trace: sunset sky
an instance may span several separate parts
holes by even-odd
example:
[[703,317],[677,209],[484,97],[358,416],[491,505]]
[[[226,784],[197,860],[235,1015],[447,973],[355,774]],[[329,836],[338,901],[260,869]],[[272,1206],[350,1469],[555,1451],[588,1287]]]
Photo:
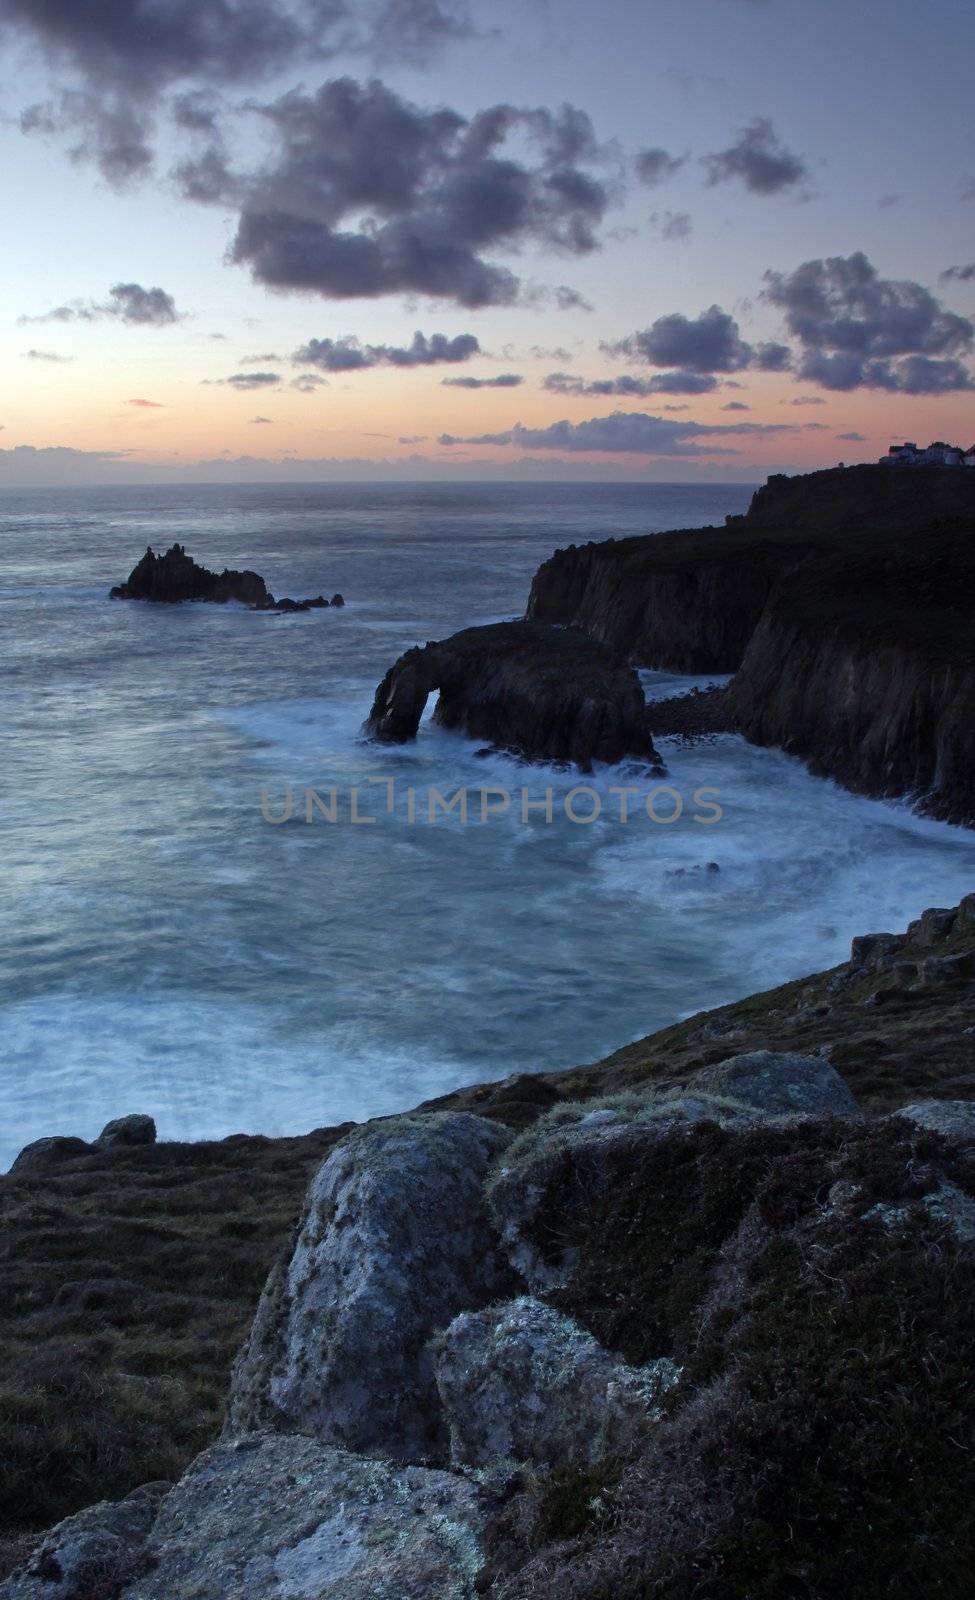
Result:
[[163,0],[0,0],[0,158],[5,181],[0,486],[222,479],[529,477],[753,481],[771,472],[877,458],[898,438],[975,440],[975,152],[971,138],[971,10],[962,0],[931,8],[891,0],[538,0]]

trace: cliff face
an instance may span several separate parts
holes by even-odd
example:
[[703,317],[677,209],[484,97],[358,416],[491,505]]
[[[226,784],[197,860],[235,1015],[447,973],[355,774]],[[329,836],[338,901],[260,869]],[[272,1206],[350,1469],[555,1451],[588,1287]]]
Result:
[[[770,540],[742,540],[737,532],[709,528],[559,550],[539,568],[532,585],[527,612],[531,619],[580,627],[638,664],[691,672],[733,672],[738,668],[784,561]],[[796,559],[799,552],[790,551],[788,559]]]
[[872,796],[915,796],[925,813],[975,825],[975,632],[971,607],[975,596],[975,535],[967,527],[931,531],[916,545],[872,539],[803,564],[783,578],[760,619],[730,693],[730,707],[746,736],[756,743],[779,746],[806,759],[814,770]]
[[729,706],[747,738],[797,753],[817,771],[873,796],[915,796],[927,813],[952,821],[975,822],[975,472],[901,469],[877,466],[774,479],[756,494],[750,512],[722,529],[706,528],[558,551],[536,574],[527,608],[529,617],[582,628],[638,664],[683,672],[736,672]]

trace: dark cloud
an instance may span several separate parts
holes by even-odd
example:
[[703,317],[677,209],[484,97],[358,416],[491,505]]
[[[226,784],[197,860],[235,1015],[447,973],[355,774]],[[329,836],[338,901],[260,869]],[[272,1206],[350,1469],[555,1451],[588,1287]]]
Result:
[[650,227],[662,241],[685,241],[690,238],[693,232],[693,226],[689,213],[665,211],[651,213],[649,219]]
[[617,378],[587,381],[568,373],[558,372],[549,374],[543,381],[542,387],[551,392],[569,396],[625,396],[646,397],[656,394],[702,394],[711,392],[718,387],[718,380],[714,376],[683,370],[676,370],[645,378],[623,375]]
[[161,409],[165,408],[161,403],[155,402],[145,398],[133,398],[128,400],[127,404],[133,408],[144,409]]
[[736,401],[732,401],[722,405],[722,410],[726,412],[746,412],[751,410],[750,406],[744,402]]
[[655,147],[639,150],[634,159],[634,169],[639,180],[648,187],[656,187],[671,177],[685,165],[688,156],[674,157],[665,148]]
[[793,190],[808,179],[809,171],[804,161],[783,146],[776,135],[772,121],[767,118],[757,117],[740,131],[737,139],[727,148],[703,158],[710,186],[739,179],[751,193],[767,195]]
[[36,362],[55,364],[65,364],[71,362],[76,358],[55,352],[32,348],[23,353],[26,359]]
[[537,344],[530,347],[529,353],[532,358],[538,360],[552,360],[566,362],[571,362],[574,358],[572,352],[562,346],[546,347]]
[[900,203],[902,196],[896,193],[885,193],[878,197],[877,205],[880,210],[889,209]]
[[766,342],[758,344],[755,348],[752,364],[759,370],[770,372],[781,372],[790,370],[792,362],[792,352],[789,347],[780,343]]
[[227,386],[241,392],[270,389],[278,387],[282,381],[280,375],[270,371],[254,371],[230,375],[226,378],[214,380],[202,380],[204,384]]
[[415,445],[426,441],[429,436],[410,435],[398,437],[398,443],[405,446]]
[[110,314],[118,315],[123,322],[134,325],[166,326],[180,320],[173,297],[157,286],[147,290],[137,283],[122,283],[110,289],[111,301],[116,310]]
[[112,0],[85,4],[78,0],[0,0],[0,26],[39,52],[50,69],[54,90],[51,100],[28,108],[21,117],[23,129],[72,136],[75,156],[96,160],[109,180],[120,184],[145,175],[153,163],[154,123],[167,91],[178,89],[170,108],[178,128],[196,135],[217,133],[217,103],[212,86],[257,83],[294,66],[307,69],[341,54],[360,54],[380,63],[403,62],[428,66],[444,46],[475,33],[465,0]]
[[523,384],[524,379],[521,375],[510,373],[505,373],[496,376],[481,378],[469,376],[459,377],[449,377],[441,380],[441,385],[471,390],[513,388]]
[[268,417],[259,415],[252,418],[250,423],[253,425],[266,425],[272,423],[272,419]]
[[448,434],[441,435],[438,441],[442,446],[471,445],[513,445],[521,448],[565,451],[571,453],[591,451],[669,457],[678,457],[734,454],[734,449],[722,445],[697,443],[704,436],[764,435],[790,431],[786,425],[746,423],[723,425],[705,425],[690,420],[677,422],[644,413],[617,412],[578,423],[562,420],[543,428],[528,428],[519,423],[509,430],[463,438]]
[[307,373],[295,377],[290,382],[290,387],[300,393],[311,394],[323,387],[330,387],[329,380],[317,374]]
[[588,116],[567,105],[554,112],[498,105],[468,118],[443,107],[427,111],[406,101],[377,80],[364,85],[347,78],[325,83],[314,95],[296,91],[258,109],[275,142],[275,154],[265,170],[244,179],[226,173],[212,197],[241,207],[230,258],[249,267],[256,280],[272,288],[314,292],[337,299],[407,293],[448,299],[471,308],[550,296],[562,310],[587,305],[578,292],[565,285],[546,290],[526,290],[511,269],[490,257],[529,246],[580,256],[598,248],[598,231],[616,188],[598,173],[611,157],[598,146]]
[[852,442],[866,442],[865,437],[860,433],[856,431],[850,431],[842,433],[836,435],[836,438],[841,441]]
[[441,364],[460,364],[481,353],[478,339],[473,334],[462,334],[451,338],[439,333],[429,337],[418,331],[409,346],[364,345],[354,336],[311,340],[294,353],[293,359],[296,364],[314,366],[325,371],[338,372],[361,370],[383,365],[408,368]]
[[847,257],[808,260],[790,274],[772,271],[765,273],[767,299],[784,312],[787,328],[802,346],[795,375],[831,390],[849,391],[860,387],[915,394],[935,394],[975,388],[971,373],[958,358],[968,352],[975,342],[975,326],[970,320],[947,311],[929,290],[914,281],[882,279],[862,251]]
[[611,355],[642,359],[652,365],[680,368],[699,373],[729,373],[743,369],[753,361],[753,348],[741,339],[737,322],[716,304],[692,320],[677,312],[658,318],[651,326],[613,344],[605,344],[601,347]]
[[131,326],[168,326],[183,320],[172,296],[159,287],[147,289],[137,283],[120,283],[111,288],[108,303],[78,300],[62,305],[38,316],[22,316],[18,319],[19,325],[48,323],[93,322],[111,317]]
[[780,404],[796,407],[824,406],[827,402],[820,397],[804,396],[780,401]]
[[950,282],[967,282],[975,279],[975,262],[963,266],[959,265],[950,267],[939,275],[939,282],[945,283]]

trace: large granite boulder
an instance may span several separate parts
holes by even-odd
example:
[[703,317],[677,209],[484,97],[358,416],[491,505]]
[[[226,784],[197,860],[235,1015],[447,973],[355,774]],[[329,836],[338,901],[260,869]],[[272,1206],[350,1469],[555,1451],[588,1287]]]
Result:
[[99,1148],[114,1148],[152,1145],[156,1142],[157,1132],[155,1121],[151,1116],[144,1114],[130,1114],[111,1121],[105,1126],[95,1142]]
[[837,1071],[824,1057],[760,1050],[734,1056],[696,1072],[689,1081],[690,1088],[738,1100],[769,1116],[799,1114],[817,1116],[855,1116],[860,1113],[853,1095]]
[[[487,1184],[487,1195],[494,1220],[510,1262],[533,1291],[547,1291],[563,1286],[571,1275],[578,1254],[570,1240],[600,1208],[612,1186],[614,1163],[619,1152],[640,1149],[651,1153],[654,1145],[678,1129],[713,1121],[723,1126],[743,1126],[763,1118],[761,1111],[717,1093],[689,1090],[631,1092],[594,1103],[568,1103],[550,1112],[517,1138],[495,1164]],[[558,1239],[539,1220],[546,1193],[553,1181],[561,1184]],[[572,1183],[564,1184],[565,1172],[572,1172]]]
[[512,1138],[507,1128],[468,1114],[435,1114],[424,1117],[401,1117],[366,1128],[337,1146],[312,1181],[291,1259],[272,1270],[248,1341],[235,1366],[228,1425],[231,1435],[268,1428],[306,1432],[326,1443],[400,1460],[444,1459],[447,1438],[436,1390],[429,1340],[462,1310],[479,1308],[503,1292],[507,1277],[482,1193],[488,1168]]
[[124,1600],[474,1600],[489,1506],[480,1489],[459,1477],[418,1467],[400,1467],[327,1448],[309,1438],[266,1435],[210,1449],[197,1459],[166,1500],[146,1552],[152,1570],[123,1590]]
[[648,732],[645,699],[637,673],[602,644],[578,630],[521,621],[467,629],[447,639],[409,650],[389,670],[379,687],[365,728],[370,736],[382,742],[401,743],[414,739],[430,692],[440,691],[434,721],[528,758],[572,762],[587,771],[594,760],[613,763],[632,756],[661,766]]
[[950,1139],[961,1141],[968,1145],[975,1146],[975,1101],[933,1099],[928,1101],[914,1102],[898,1109],[891,1115],[907,1120],[922,1128],[934,1131]]
[[144,1485],[119,1502],[99,1502],[62,1521],[41,1538],[30,1558],[4,1582],[0,1582],[0,1600],[104,1600],[114,1600],[123,1586],[145,1568],[144,1546],[162,1499],[171,1486],[166,1483]]
[[460,1314],[437,1342],[437,1383],[450,1428],[451,1460],[455,1465],[484,1468],[512,1461],[560,1470],[594,1465],[627,1449],[639,1432],[660,1416],[659,1400],[680,1376],[669,1358],[634,1368],[606,1350],[576,1322],[534,1298],[527,1296],[477,1312]]
[[65,1162],[91,1153],[92,1146],[85,1141],[74,1136],[55,1136],[41,1138],[31,1142],[20,1151],[9,1169],[10,1175],[22,1176],[56,1169]]

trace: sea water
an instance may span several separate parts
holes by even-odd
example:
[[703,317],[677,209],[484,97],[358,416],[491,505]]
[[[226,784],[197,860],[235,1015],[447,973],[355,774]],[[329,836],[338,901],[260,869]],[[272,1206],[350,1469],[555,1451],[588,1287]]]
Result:
[[[674,1020],[844,959],[854,933],[902,926],[928,904],[951,904],[975,886],[972,835],[812,778],[797,761],[728,736],[690,747],[661,740],[668,778],[604,767],[590,778],[489,755],[425,717],[416,744],[391,750],[365,743],[360,730],[381,675],[407,646],[523,611],[533,570],[559,545],[717,522],[748,503],[741,486],[336,485],[146,488],[7,493],[0,497],[0,837],[4,894],[0,947],[0,1170],[28,1140],[56,1132],[92,1137],[111,1116],[148,1111],[166,1138],[201,1138],[248,1130],[278,1134],[396,1111],[469,1082],[587,1062]],[[160,551],[176,539],[207,566],[255,567],[277,595],[345,594],[346,608],[283,616],[208,605],[156,606],[107,599],[149,544]],[[669,693],[696,681],[645,673],[648,694]]]

